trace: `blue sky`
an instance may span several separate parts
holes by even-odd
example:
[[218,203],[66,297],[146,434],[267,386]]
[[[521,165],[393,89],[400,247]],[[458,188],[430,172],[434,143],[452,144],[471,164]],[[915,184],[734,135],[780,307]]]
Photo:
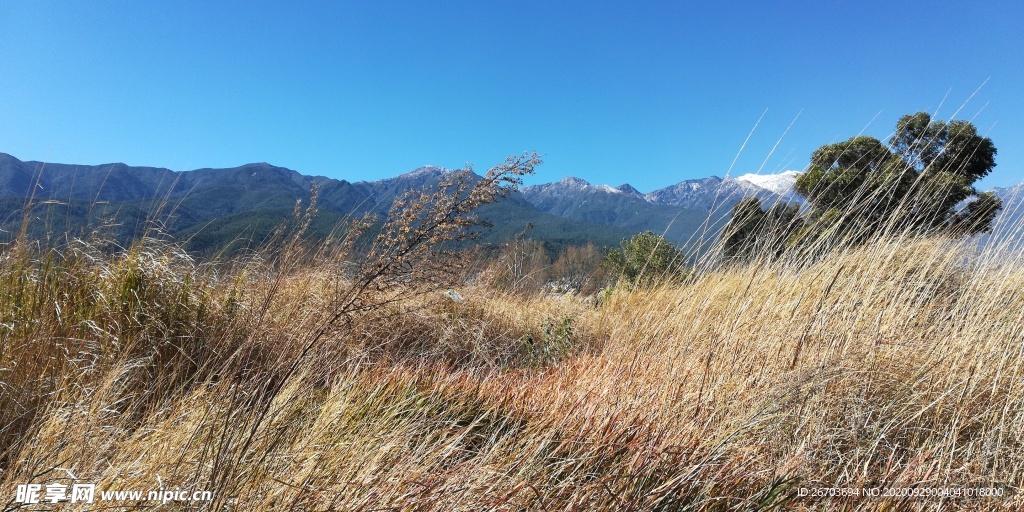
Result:
[[302,172],[352,180],[388,177],[425,164],[459,167],[470,161],[481,171],[512,153],[535,150],[546,156],[533,184],[575,175],[596,183],[631,183],[644,192],[690,178],[725,174],[754,125],[761,120],[730,174],[802,169],[814,148],[861,133],[886,138],[901,115],[922,110],[973,121],[998,147],[997,168],[983,186],[1004,186],[1024,179],[1024,2],[876,2],[872,1],[738,2],[712,6],[710,2],[236,2],[62,2],[1,0],[0,19],[0,150],[22,159],[89,164],[121,162],[182,170],[266,161]]

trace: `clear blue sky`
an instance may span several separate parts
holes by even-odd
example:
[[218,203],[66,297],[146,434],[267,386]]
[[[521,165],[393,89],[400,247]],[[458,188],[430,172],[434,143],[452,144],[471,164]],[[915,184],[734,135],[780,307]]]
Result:
[[921,110],[971,120],[998,146],[997,169],[983,185],[1001,187],[1024,179],[1024,2],[880,1],[733,2],[715,7],[711,2],[388,2],[65,2],[0,0],[0,150],[24,159],[90,164],[121,162],[182,170],[266,161],[302,172],[352,180],[385,178],[425,164],[458,167],[470,161],[481,171],[511,153],[537,149],[546,158],[532,184],[575,175],[596,183],[631,183],[644,192],[690,178],[724,174],[758,118],[765,115],[731,174],[802,169],[816,147],[861,133],[886,138],[900,115]]

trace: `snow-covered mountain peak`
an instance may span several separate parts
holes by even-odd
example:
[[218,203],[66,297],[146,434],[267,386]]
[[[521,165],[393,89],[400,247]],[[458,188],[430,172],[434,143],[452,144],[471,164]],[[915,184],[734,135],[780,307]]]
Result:
[[591,185],[585,180],[580,178],[570,176],[559,181],[558,184],[565,186],[569,186],[577,188],[585,188]]
[[797,178],[802,173],[799,171],[790,170],[775,174],[745,174],[732,179],[739,181],[746,182],[780,195],[787,195],[793,193],[793,187]]
[[641,192],[631,185],[626,183],[614,188],[618,191],[622,193],[643,197],[644,196]]
[[450,170],[434,165],[426,165],[400,175],[399,177],[408,178],[412,178],[432,176],[437,176],[447,174]]

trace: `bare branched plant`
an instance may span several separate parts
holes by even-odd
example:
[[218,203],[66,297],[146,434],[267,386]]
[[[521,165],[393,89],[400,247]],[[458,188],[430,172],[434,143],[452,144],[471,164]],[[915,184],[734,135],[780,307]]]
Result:
[[540,155],[533,153],[507,157],[505,162],[489,170],[482,179],[475,180],[471,167],[447,174],[435,190],[412,191],[397,199],[391,208],[388,219],[359,270],[359,276],[348,299],[342,303],[336,316],[344,316],[353,305],[358,309],[368,306],[360,303],[365,290],[387,291],[396,286],[407,286],[413,283],[423,283],[435,287],[446,283],[459,270],[450,259],[437,257],[444,244],[475,238],[481,233],[476,228],[489,226],[488,222],[480,220],[475,212],[479,207],[507,196],[522,183],[522,176],[532,174],[541,161]]
[[[232,453],[225,461],[218,457],[210,477],[210,485],[220,488],[231,488],[247,458],[267,456],[250,454],[260,429],[275,417],[272,411],[273,401],[299,372],[310,353],[329,338],[350,325],[354,315],[372,311],[442,285],[455,272],[435,253],[444,244],[477,236],[473,228],[488,225],[475,214],[475,209],[511,194],[522,182],[522,176],[532,174],[542,160],[537,153],[509,157],[477,180],[470,167],[446,174],[435,190],[411,191],[396,199],[380,232],[365,255],[356,255],[349,251],[370,219],[355,223],[344,242],[333,251],[333,257],[342,260],[354,255],[360,259],[352,276],[339,275],[332,285],[334,292],[332,301],[307,321],[311,328],[306,333],[297,353],[285,350],[269,368],[260,390],[247,395],[234,395],[229,409],[243,416],[255,409],[255,418],[249,422],[247,434],[222,438],[222,453]],[[298,204],[295,212],[297,228],[281,250],[274,279],[261,305],[258,323],[262,324],[289,270],[304,258],[303,236],[315,212],[315,203],[311,203],[302,216]],[[250,350],[241,352],[234,360],[232,372],[246,371],[254,357],[265,357],[254,353]],[[288,346],[287,340],[279,340],[278,345]],[[227,450],[237,442],[239,449]]]

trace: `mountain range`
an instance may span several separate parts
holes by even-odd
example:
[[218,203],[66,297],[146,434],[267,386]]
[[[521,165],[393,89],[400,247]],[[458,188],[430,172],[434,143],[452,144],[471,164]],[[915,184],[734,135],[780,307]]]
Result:
[[[179,171],[150,167],[133,167],[122,164],[82,165],[22,161],[0,152],[0,239],[10,239],[19,231],[28,213],[30,235],[38,239],[86,235],[97,229],[123,243],[156,226],[162,231],[184,241],[187,248],[200,254],[261,243],[279,225],[290,218],[297,202],[307,204],[313,184],[319,186],[318,216],[311,229],[314,234],[327,235],[342,219],[371,212],[385,213],[397,196],[409,190],[435,186],[450,170],[427,165],[392,178],[373,181],[353,181],[301,174],[293,170],[260,162],[232,168]],[[645,194],[628,184],[615,186],[591,184],[574,176],[556,182],[525,187],[500,202],[482,207],[480,216],[494,225],[481,239],[485,243],[497,243],[521,234],[555,247],[593,242],[601,246],[611,246],[644,229],[660,233],[676,244],[697,244],[713,240],[737,201],[746,196],[755,196],[767,203],[779,201],[801,202],[791,190],[799,171],[788,171],[777,174],[749,174],[731,178],[708,177],[683,181]]]

